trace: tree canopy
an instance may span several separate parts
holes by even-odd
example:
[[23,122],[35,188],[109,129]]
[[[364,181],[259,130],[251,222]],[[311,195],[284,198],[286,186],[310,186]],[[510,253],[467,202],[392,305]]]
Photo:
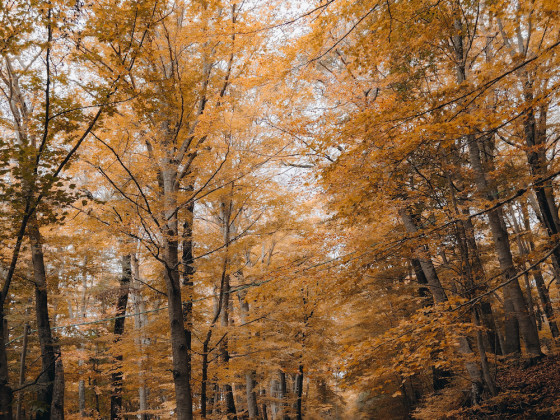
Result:
[[558,213],[560,60],[560,7],[555,0],[414,0],[360,1],[338,0],[292,2],[277,0],[96,0],[89,2],[14,0],[0,3],[0,419],[317,419],[554,418],[559,411],[560,217]]

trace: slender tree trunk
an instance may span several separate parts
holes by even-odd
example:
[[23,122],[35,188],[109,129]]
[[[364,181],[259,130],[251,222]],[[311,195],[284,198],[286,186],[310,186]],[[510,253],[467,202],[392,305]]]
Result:
[[[222,280],[220,297],[221,301],[220,307],[221,311],[220,316],[220,322],[223,327],[228,328],[230,319],[229,316],[231,302],[230,285],[230,275],[225,271],[229,262],[228,248],[231,238],[231,234],[236,230],[231,219],[233,208],[233,198],[234,184],[232,181],[231,188],[231,194],[228,199],[221,203],[221,211],[222,231],[226,247],[224,261],[224,270],[222,274]],[[223,390],[225,398],[227,417],[237,420],[235,402],[232,385],[229,383],[223,385]],[[221,341],[219,349],[221,362],[227,370],[230,358],[228,348],[228,338],[226,334]]]
[[[28,340],[28,335],[30,328],[29,323],[25,322],[24,331],[22,347],[22,351],[20,361],[20,368],[19,385],[22,386],[25,381],[26,360]],[[23,414],[22,411],[22,396],[21,391],[17,397],[16,420],[21,420]]]
[[[116,316],[119,317],[115,320],[114,327],[114,342],[118,344],[125,329],[125,317],[132,274],[131,263],[131,254],[122,257],[121,265],[122,269],[118,298]],[[116,369],[111,375],[111,382],[112,390],[110,402],[110,410],[111,420],[117,419],[121,417],[122,407],[122,395],[123,379],[122,366],[123,356],[120,354],[115,357],[116,361]]]
[[[537,290],[543,309],[545,315],[547,319],[552,336],[557,340],[560,336],[558,325],[554,318],[554,312],[550,297],[549,292],[545,284],[541,269],[537,266],[533,271],[533,276]],[[523,218],[523,224],[527,234],[527,241],[529,249],[524,248],[525,254],[533,253],[535,250],[535,246],[527,208],[525,204],[521,202],[521,211]]]
[[279,398],[282,402],[282,415],[284,420],[291,420],[287,412],[289,405],[287,401],[288,396],[287,391],[286,373],[281,369],[279,372]]
[[[87,282],[88,278],[87,274],[88,256],[86,255],[84,259],[81,276],[82,276],[82,296],[80,310],[80,314],[82,322],[86,318],[87,306],[87,290],[88,286]],[[82,417],[86,417],[86,396],[85,381],[83,378],[83,372],[80,372],[81,376],[78,385],[78,400],[80,414]],[[80,357],[77,365],[81,368],[84,364],[84,360]],[[83,352],[84,348],[83,342],[81,345],[81,349]],[[68,305],[71,307],[71,304]]]
[[[518,246],[519,252],[523,258],[525,260],[527,260],[529,253],[525,244],[521,236],[522,232],[518,222],[517,217],[513,208],[510,208],[510,215],[514,230],[516,234],[516,241]],[[536,330],[538,330],[535,312],[535,305],[533,300],[532,289],[528,272],[523,273],[523,277],[524,277],[528,308],[529,314],[533,322]],[[526,261],[520,266],[525,270],[526,266]]]
[[431,296],[429,289],[425,287],[428,283],[423,271],[420,261],[416,258],[411,258],[411,264],[417,281],[420,286],[418,290],[419,296],[424,298],[425,297]]
[[138,360],[139,372],[139,386],[138,390],[139,404],[139,411],[142,413],[138,416],[140,420],[148,420],[150,416],[144,412],[148,409],[147,398],[147,391],[145,377],[146,374],[144,370],[147,366],[145,366],[143,358],[144,356],[144,346],[146,343],[144,328],[145,322],[145,306],[141,295],[139,282],[140,276],[139,260],[137,254],[133,253],[131,257],[132,283],[133,281],[132,296],[135,314],[134,321],[138,336],[135,341],[141,355],[139,362]]
[[[193,244],[194,203],[190,202],[186,208],[185,219],[183,225],[182,258],[182,282],[185,287],[185,297],[186,301],[183,308],[184,314],[184,320],[186,341],[187,347],[186,354],[187,364],[186,368],[187,380],[189,384],[191,383],[192,369],[192,335],[193,323],[192,319],[193,305],[192,301],[194,290],[193,276],[195,271],[194,267]],[[186,190],[194,190],[193,186],[189,186]]]
[[85,381],[82,379],[79,380],[78,389],[78,394],[79,410],[81,417],[85,417],[86,415],[86,400],[85,385]]
[[5,297],[2,295],[0,310],[0,408],[1,406],[0,415],[0,420],[12,420],[12,404],[13,394],[12,389],[9,385],[7,354],[5,335],[4,327],[5,323],[4,324]]
[[267,405],[265,400],[266,394],[266,390],[263,388],[260,393],[260,394],[262,398],[261,411],[261,416],[262,414],[261,420],[268,420],[268,414]]
[[36,311],[36,320],[40,346],[41,350],[42,372],[38,382],[40,385],[38,392],[38,397],[42,410],[37,411],[35,418],[38,420],[46,420],[51,419],[51,407],[53,399],[53,391],[56,373],[56,359],[54,346],[54,342],[50,326],[50,320],[48,310],[48,301],[46,275],[44,260],[42,239],[39,230],[36,218],[30,223],[28,233],[31,243],[32,262],[34,275],[35,287]]
[[[206,418],[208,409],[207,408],[207,400],[209,400],[207,396],[208,376],[209,359],[208,358],[210,350],[210,343],[215,325],[222,313],[224,302],[224,295],[226,288],[226,282],[229,282],[229,278],[227,273],[229,261],[228,253],[229,243],[229,234],[226,235],[225,248],[225,255],[223,263],[219,290],[219,294],[215,300],[214,315],[208,330],[204,341],[203,341],[202,364],[201,397],[201,414],[202,418]],[[213,399],[210,404],[212,411],[217,402],[216,399],[217,391],[215,391],[213,395]]]
[[[228,273],[225,277],[222,308],[221,315],[221,325],[225,327],[229,326],[230,289],[230,277]],[[228,383],[223,385],[223,391],[225,396],[226,410],[228,414],[228,418],[230,417],[237,420],[235,403],[232,385]],[[221,361],[227,369],[230,359],[228,345],[228,339],[227,336],[222,339],[220,346],[220,355]]]
[[[248,411],[249,419],[256,419],[258,416],[258,410],[257,399],[255,389],[256,384],[255,379],[256,374],[254,370],[249,369],[245,371],[246,387],[246,396]],[[245,298],[246,293],[238,292],[238,297],[240,305],[240,316],[242,324],[246,324],[249,311],[249,304]],[[246,350],[250,350],[249,346]]]
[[[523,131],[527,148],[527,158],[531,173],[535,181],[533,181],[536,199],[543,223],[549,237],[554,238],[555,244],[558,240],[558,234],[560,231],[560,222],[558,214],[558,207],[555,202],[553,190],[550,184],[543,183],[543,180],[546,176],[548,168],[548,162],[546,154],[546,135],[547,113],[546,106],[541,106],[540,111],[541,115],[538,124],[535,116],[533,87],[528,74],[525,70],[521,75],[523,86],[523,92],[525,101],[529,108],[524,112]],[[557,277],[557,281],[560,282],[559,274],[560,266],[560,246],[553,250],[552,256]]]
[[202,358],[201,393],[201,416],[204,420],[207,416],[207,395],[208,373],[208,343],[204,342],[203,345]]
[[62,358],[60,353],[61,351],[59,346],[55,346],[55,351],[56,358],[55,365],[55,379],[53,389],[53,397],[51,407],[51,420],[64,419],[64,395],[65,389],[64,372]]
[[[478,328],[476,337],[476,341],[481,362],[481,367],[484,380],[487,386],[489,391],[493,396],[497,395],[497,391],[492,377],[490,371],[490,369],[486,354],[482,332]],[[474,322],[477,327],[480,327],[480,320],[475,307],[472,312],[473,314]]]
[[297,374],[296,379],[296,419],[298,420],[302,420],[302,404],[303,390],[303,386],[304,370],[303,365],[299,365]]
[[[446,293],[438,279],[437,274],[433,265],[427,254],[428,250],[426,246],[421,246],[416,253],[416,258],[419,262],[427,282],[430,291],[434,297],[435,302],[439,303],[447,301]],[[418,229],[410,212],[406,209],[400,209],[399,214],[407,231],[411,234],[417,234]]]

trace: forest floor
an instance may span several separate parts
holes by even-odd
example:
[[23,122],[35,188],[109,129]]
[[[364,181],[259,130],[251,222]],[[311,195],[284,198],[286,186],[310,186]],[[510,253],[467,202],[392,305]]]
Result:
[[500,390],[499,396],[487,400],[479,406],[469,408],[446,418],[455,419],[536,419],[541,420],[560,419],[560,356],[546,356],[533,366],[529,367],[515,366],[510,366],[506,369],[501,369],[496,376],[496,383]]

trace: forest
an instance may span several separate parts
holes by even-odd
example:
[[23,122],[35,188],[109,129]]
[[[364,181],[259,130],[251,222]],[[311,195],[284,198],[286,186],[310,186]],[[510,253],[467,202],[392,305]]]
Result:
[[0,0],[0,420],[121,419],[339,420],[382,419],[560,419],[560,107],[560,3],[549,0]]

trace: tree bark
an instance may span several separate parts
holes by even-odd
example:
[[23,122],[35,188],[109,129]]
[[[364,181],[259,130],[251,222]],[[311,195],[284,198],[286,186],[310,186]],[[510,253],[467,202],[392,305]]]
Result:
[[[555,202],[553,190],[550,184],[543,184],[543,180],[546,176],[548,169],[548,160],[546,154],[546,137],[547,109],[544,105],[540,107],[540,117],[538,123],[535,114],[535,110],[533,104],[534,98],[533,87],[528,73],[524,70],[521,75],[523,86],[523,93],[524,99],[529,108],[524,112],[523,127],[523,132],[527,148],[526,154],[533,181],[536,199],[543,223],[548,235],[553,241],[555,245],[559,239],[558,234],[560,231],[560,220],[558,214],[558,207]],[[560,282],[560,248],[554,248],[552,256],[557,278],[557,282]]]
[[[442,286],[430,256],[428,246],[422,247],[422,254],[418,256],[422,269],[434,298],[435,303],[442,303],[447,302],[447,295]],[[479,400],[482,387],[482,375],[477,365],[472,362],[466,362],[466,369],[472,384],[472,399],[475,404]],[[411,234],[416,234],[418,230],[413,217],[407,209],[401,209],[398,214],[400,214],[406,229]],[[473,353],[471,346],[466,337],[459,337],[459,351],[468,357]]]
[[[504,220],[502,209],[499,207],[488,212],[489,223],[495,249],[501,269],[504,274],[504,279],[509,282],[503,287],[506,333],[505,354],[521,354],[519,331],[523,337],[528,353],[532,356],[542,356],[538,333],[529,315],[526,302],[517,279],[511,280],[517,273],[513,261],[508,233]],[[465,136],[467,143],[471,166],[474,173],[474,180],[479,194],[484,200],[492,201],[499,198],[495,187],[490,185],[487,178],[485,168],[482,162],[479,141],[473,134],[469,134]],[[464,27],[459,16],[452,22],[456,33],[452,37],[452,48],[455,55],[455,64],[457,81],[460,85],[467,80],[466,52],[464,46]],[[493,157],[488,153],[490,165]]]
[[[506,315],[506,354],[521,354],[518,330],[524,338],[527,351],[531,356],[536,357],[542,354],[537,330],[529,315],[526,302],[517,279],[509,280],[517,275],[512,256],[509,238],[501,207],[488,212],[489,223],[498,260],[505,279],[508,283],[504,287],[504,308]],[[468,135],[468,141],[469,153],[472,167],[475,174],[475,182],[479,193],[483,198],[491,201],[498,198],[494,188],[491,188],[487,180],[484,168],[481,160],[478,140],[472,135]]]
[[42,409],[36,412],[35,419],[40,420],[46,420],[51,419],[51,407],[53,400],[53,391],[56,373],[56,360],[54,342],[50,326],[50,321],[48,309],[48,300],[46,274],[44,259],[42,239],[39,229],[37,220],[35,215],[29,226],[28,233],[31,243],[31,252],[35,286],[36,320],[39,340],[41,351],[42,372],[38,382],[39,388],[37,397]]
[[[186,211],[183,226],[182,249],[182,282],[185,287],[185,295],[186,301],[183,306],[185,331],[187,349],[186,352],[186,367],[187,381],[190,385],[192,374],[192,334],[193,324],[192,320],[193,302],[192,302],[194,290],[193,276],[195,271],[194,267],[193,244],[194,203],[192,200],[186,207]],[[186,189],[190,191],[195,189],[189,185]]]
[[287,401],[287,390],[286,375],[284,371],[280,369],[279,374],[279,398],[282,402],[281,410],[283,420],[291,420],[287,412],[289,405]]
[[[24,328],[23,340],[22,345],[22,351],[20,359],[20,367],[19,386],[23,385],[25,381],[26,360],[28,340],[28,335],[30,328],[29,323],[26,322]],[[21,420],[22,416],[22,395],[20,391],[17,398],[16,415],[16,420]]]
[[8,366],[5,335],[4,326],[5,297],[1,295],[0,318],[0,408],[0,420],[12,420],[12,404],[13,394],[12,389],[9,385]]
[[[246,396],[248,411],[249,419],[256,419],[258,416],[258,410],[257,399],[255,391],[256,382],[255,379],[256,374],[254,370],[249,369],[245,371],[246,387]],[[238,297],[240,305],[240,316],[242,324],[246,324],[249,311],[249,304],[245,298],[246,293],[238,292]],[[250,347],[247,349],[250,350]]]
[[[121,264],[122,270],[122,274],[119,282],[120,284],[118,296],[116,316],[113,333],[114,333],[114,342],[118,344],[125,329],[125,317],[127,306],[131,280],[132,276],[131,259],[131,255],[129,254],[122,257]],[[112,390],[110,402],[110,415],[111,420],[117,419],[121,417],[122,407],[122,400],[123,374],[121,369],[121,365],[124,357],[120,354],[115,357],[116,361],[115,371],[111,375],[111,382]]]
[[134,252],[131,256],[132,281],[133,283],[132,293],[135,315],[134,319],[135,323],[135,328],[138,332],[138,336],[135,341],[141,355],[139,362],[138,360],[139,372],[139,383],[138,394],[139,402],[140,420],[148,420],[150,416],[144,412],[148,409],[147,396],[147,390],[145,380],[146,373],[143,359],[144,355],[144,346],[146,343],[144,328],[146,321],[144,312],[145,308],[139,286],[140,272],[138,255]]
[[207,416],[207,395],[208,373],[208,343],[204,342],[203,344],[202,357],[201,394],[201,416],[204,420]]
[[[444,289],[443,289],[433,265],[427,254],[428,250],[426,245],[417,248],[415,259],[416,258],[419,262],[427,282],[430,291],[433,296],[436,303],[439,303],[447,301],[447,297]],[[419,231],[408,209],[403,208],[399,210],[399,214],[408,233],[415,234]]]
[[303,382],[304,374],[303,365],[298,365],[298,372],[296,378],[296,420],[302,420],[302,408],[303,386]]
[[268,420],[268,413],[266,401],[265,402],[264,397],[266,397],[266,390],[263,388],[260,393],[261,396],[263,397],[262,400],[263,401],[261,407],[262,420]]
[[[223,327],[228,327],[229,325],[230,288],[230,277],[228,273],[225,277],[224,287],[224,291],[222,295],[223,300],[221,312],[221,318],[220,322]],[[223,391],[225,396],[226,410],[228,417],[237,420],[235,403],[232,385],[228,383],[223,385]],[[221,341],[220,348],[220,358],[227,370],[230,358],[228,348],[228,339],[226,335]]]
[[[560,332],[557,323],[554,318],[554,312],[549,293],[544,280],[540,267],[536,267],[533,271],[533,276],[539,297],[552,335],[557,340],[560,336]],[[531,229],[528,211],[525,203],[521,203],[521,211],[523,219],[523,223],[525,230],[527,233],[527,241],[529,249],[523,248],[526,255],[535,251],[535,246]]]
[[178,250],[177,191],[177,170],[172,158],[167,157],[163,162],[161,172],[161,183],[165,210],[163,216],[165,223],[163,227],[163,254],[164,272],[168,301],[168,313],[170,326],[173,368],[173,376],[175,388],[176,405],[176,415],[178,420],[192,420],[193,416],[189,363],[189,344],[184,323],[185,319],[181,294]]
[[60,353],[60,347],[56,345],[55,352],[56,356],[55,369],[55,379],[53,389],[53,395],[51,407],[51,420],[64,420],[64,397],[65,389],[64,372],[62,359]]

